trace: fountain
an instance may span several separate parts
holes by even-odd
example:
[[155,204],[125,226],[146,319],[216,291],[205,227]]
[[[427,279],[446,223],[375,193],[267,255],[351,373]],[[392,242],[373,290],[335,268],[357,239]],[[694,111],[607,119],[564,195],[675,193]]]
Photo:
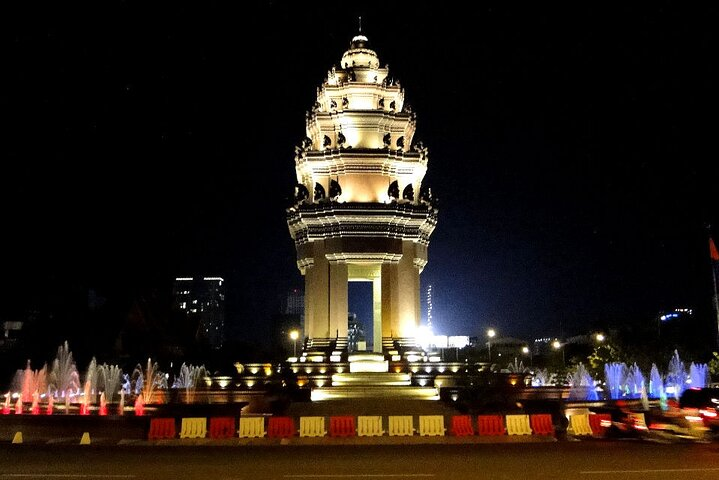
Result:
[[622,397],[624,393],[623,388],[626,375],[626,367],[624,363],[611,362],[606,364],[604,368],[606,387],[609,393],[609,398],[614,400]]
[[661,376],[656,365],[657,364],[652,363],[650,374],[648,397],[653,398],[660,398],[664,393],[664,384]]
[[39,391],[35,390],[32,395],[32,400],[31,409],[30,411],[32,415],[37,415],[40,413],[39,400]]
[[592,377],[581,362],[577,366],[574,372],[567,374],[567,380],[570,386],[569,395],[569,400],[580,400],[595,401],[599,399],[595,387],[595,383]]
[[152,403],[156,389],[167,389],[167,379],[164,373],[159,370],[157,362],[153,364],[150,358],[148,358],[146,370],[143,372],[139,363],[134,370],[131,378],[134,380],[135,388],[135,395],[143,395],[143,404]]
[[[96,358],[92,357],[90,364],[89,364],[84,378],[85,382],[85,390],[87,396],[88,392],[92,398],[97,393],[98,389],[98,370]],[[89,381],[89,391],[87,386]]]
[[10,405],[11,393],[8,391],[5,397],[5,399],[2,410],[2,414],[5,415],[10,414],[11,408],[10,410]]
[[675,350],[668,367],[665,384],[665,390],[668,395],[672,395],[677,400],[678,400],[685,388],[687,376],[684,364],[680,359],[677,351]]
[[120,392],[120,399],[118,409],[118,415],[124,415],[125,394],[125,390],[123,388]]
[[538,387],[551,386],[556,384],[556,373],[549,373],[547,369],[538,369],[535,373],[532,379],[532,387]]
[[115,394],[120,390],[121,386],[120,384],[123,377],[122,369],[116,365],[111,365],[103,364],[98,367],[98,388],[102,388],[106,395],[108,403],[112,403]]
[[518,360],[515,356],[513,363],[509,363],[507,366],[507,370],[511,373],[519,373],[519,374],[528,372],[530,370],[524,366],[522,361],[517,362],[519,361]]
[[46,376],[47,368],[45,364],[41,370],[32,370],[30,360],[28,360],[25,370],[18,370],[16,373],[11,386],[11,391],[21,392],[24,403],[30,403],[32,400],[32,395],[35,390],[43,392],[47,390],[47,380]]
[[625,380],[627,396],[634,399],[641,397],[642,390],[645,390],[645,379],[640,369],[636,363],[635,363],[629,367]]
[[80,404],[80,415],[90,415],[91,391],[91,380],[86,380],[85,384],[82,401]]
[[692,362],[690,365],[689,374],[689,382],[692,388],[702,388],[706,387],[707,383],[708,375],[708,368],[707,364],[696,364]]
[[54,398],[53,396],[48,394],[47,397],[46,414],[48,415],[52,415],[53,413],[54,402]]
[[106,416],[108,412],[107,411],[107,403],[106,399],[105,392],[100,393],[99,407],[98,414],[102,416]]
[[73,390],[78,390],[80,382],[75,363],[69,348],[67,340],[62,346],[58,347],[57,356],[52,365],[52,369],[49,375],[48,388],[53,388],[56,395],[63,396],[67,398]]
[[144,407],[145,403],[142,395],[138,395],[135,401],[134,408],[135,414],[136,416],[140,416],[144,415],[145,408]]
[[171,388],[179,389],[181,388],[185,390],[185,403],[191,403],[194,399],[194,393],[199,382],[206,374],[206,370],[204,366],[205,365],[197,367],[192,365],[187,366],[184,362],[181,366],[179,375],[175,379]]
[[23,407],[22,396],[18,396],[18,398],[15,405],[15,414],[22,414],[23,412]]

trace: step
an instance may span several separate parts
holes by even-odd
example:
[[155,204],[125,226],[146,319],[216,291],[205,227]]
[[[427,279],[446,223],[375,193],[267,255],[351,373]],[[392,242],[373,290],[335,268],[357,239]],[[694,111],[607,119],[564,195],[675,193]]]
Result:
[[411,374],[407,373],[385,373],[364,372],[360,373],[337,373],[332,375],[332,387],[357,385],[360,386],[409,386],[411,383]]
[[361,398],[375,398],[427,400],[439,400],[439,392],[437,388],[431,387],[403,386],[392,386],[392,387],[368,385],[359,385],[355,386],[336,386],[325,388],[316,388],[311,391],[311,401],[316,401]]

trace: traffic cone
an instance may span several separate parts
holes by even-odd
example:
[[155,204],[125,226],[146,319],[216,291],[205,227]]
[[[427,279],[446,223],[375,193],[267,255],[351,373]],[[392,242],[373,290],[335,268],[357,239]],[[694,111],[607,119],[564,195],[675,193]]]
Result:
[[15,434],[12,441],[12,444],[22,444],[23,442],[23,438],[21,430],[15,433]]
[[84,432],[80,441],[80,445],[90,445],[91,443],[89,432]]

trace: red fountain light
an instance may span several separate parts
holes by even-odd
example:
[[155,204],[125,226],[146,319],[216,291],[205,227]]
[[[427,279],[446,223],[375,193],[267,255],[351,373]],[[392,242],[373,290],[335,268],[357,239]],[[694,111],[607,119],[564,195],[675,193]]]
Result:
[[135,403],[134,408],[136,417],[137,416],[143,416],[145,411],[144,402],[141,395],[139,395],[136,400]]

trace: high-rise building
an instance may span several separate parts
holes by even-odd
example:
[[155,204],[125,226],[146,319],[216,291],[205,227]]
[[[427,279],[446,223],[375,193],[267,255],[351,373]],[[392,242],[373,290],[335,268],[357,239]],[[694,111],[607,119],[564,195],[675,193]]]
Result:
[[287,294],[283,300],[282,303],[281,313],[287,315],[295,315],[304,316],[304,292],[299,288],[292,288]]
[[222,348],[224,337],[225,298],[224,280],[220,277],[179,277],[174,279],[173,290],[173,308],[182,312],[196,325],[195,340],[214,349]]

